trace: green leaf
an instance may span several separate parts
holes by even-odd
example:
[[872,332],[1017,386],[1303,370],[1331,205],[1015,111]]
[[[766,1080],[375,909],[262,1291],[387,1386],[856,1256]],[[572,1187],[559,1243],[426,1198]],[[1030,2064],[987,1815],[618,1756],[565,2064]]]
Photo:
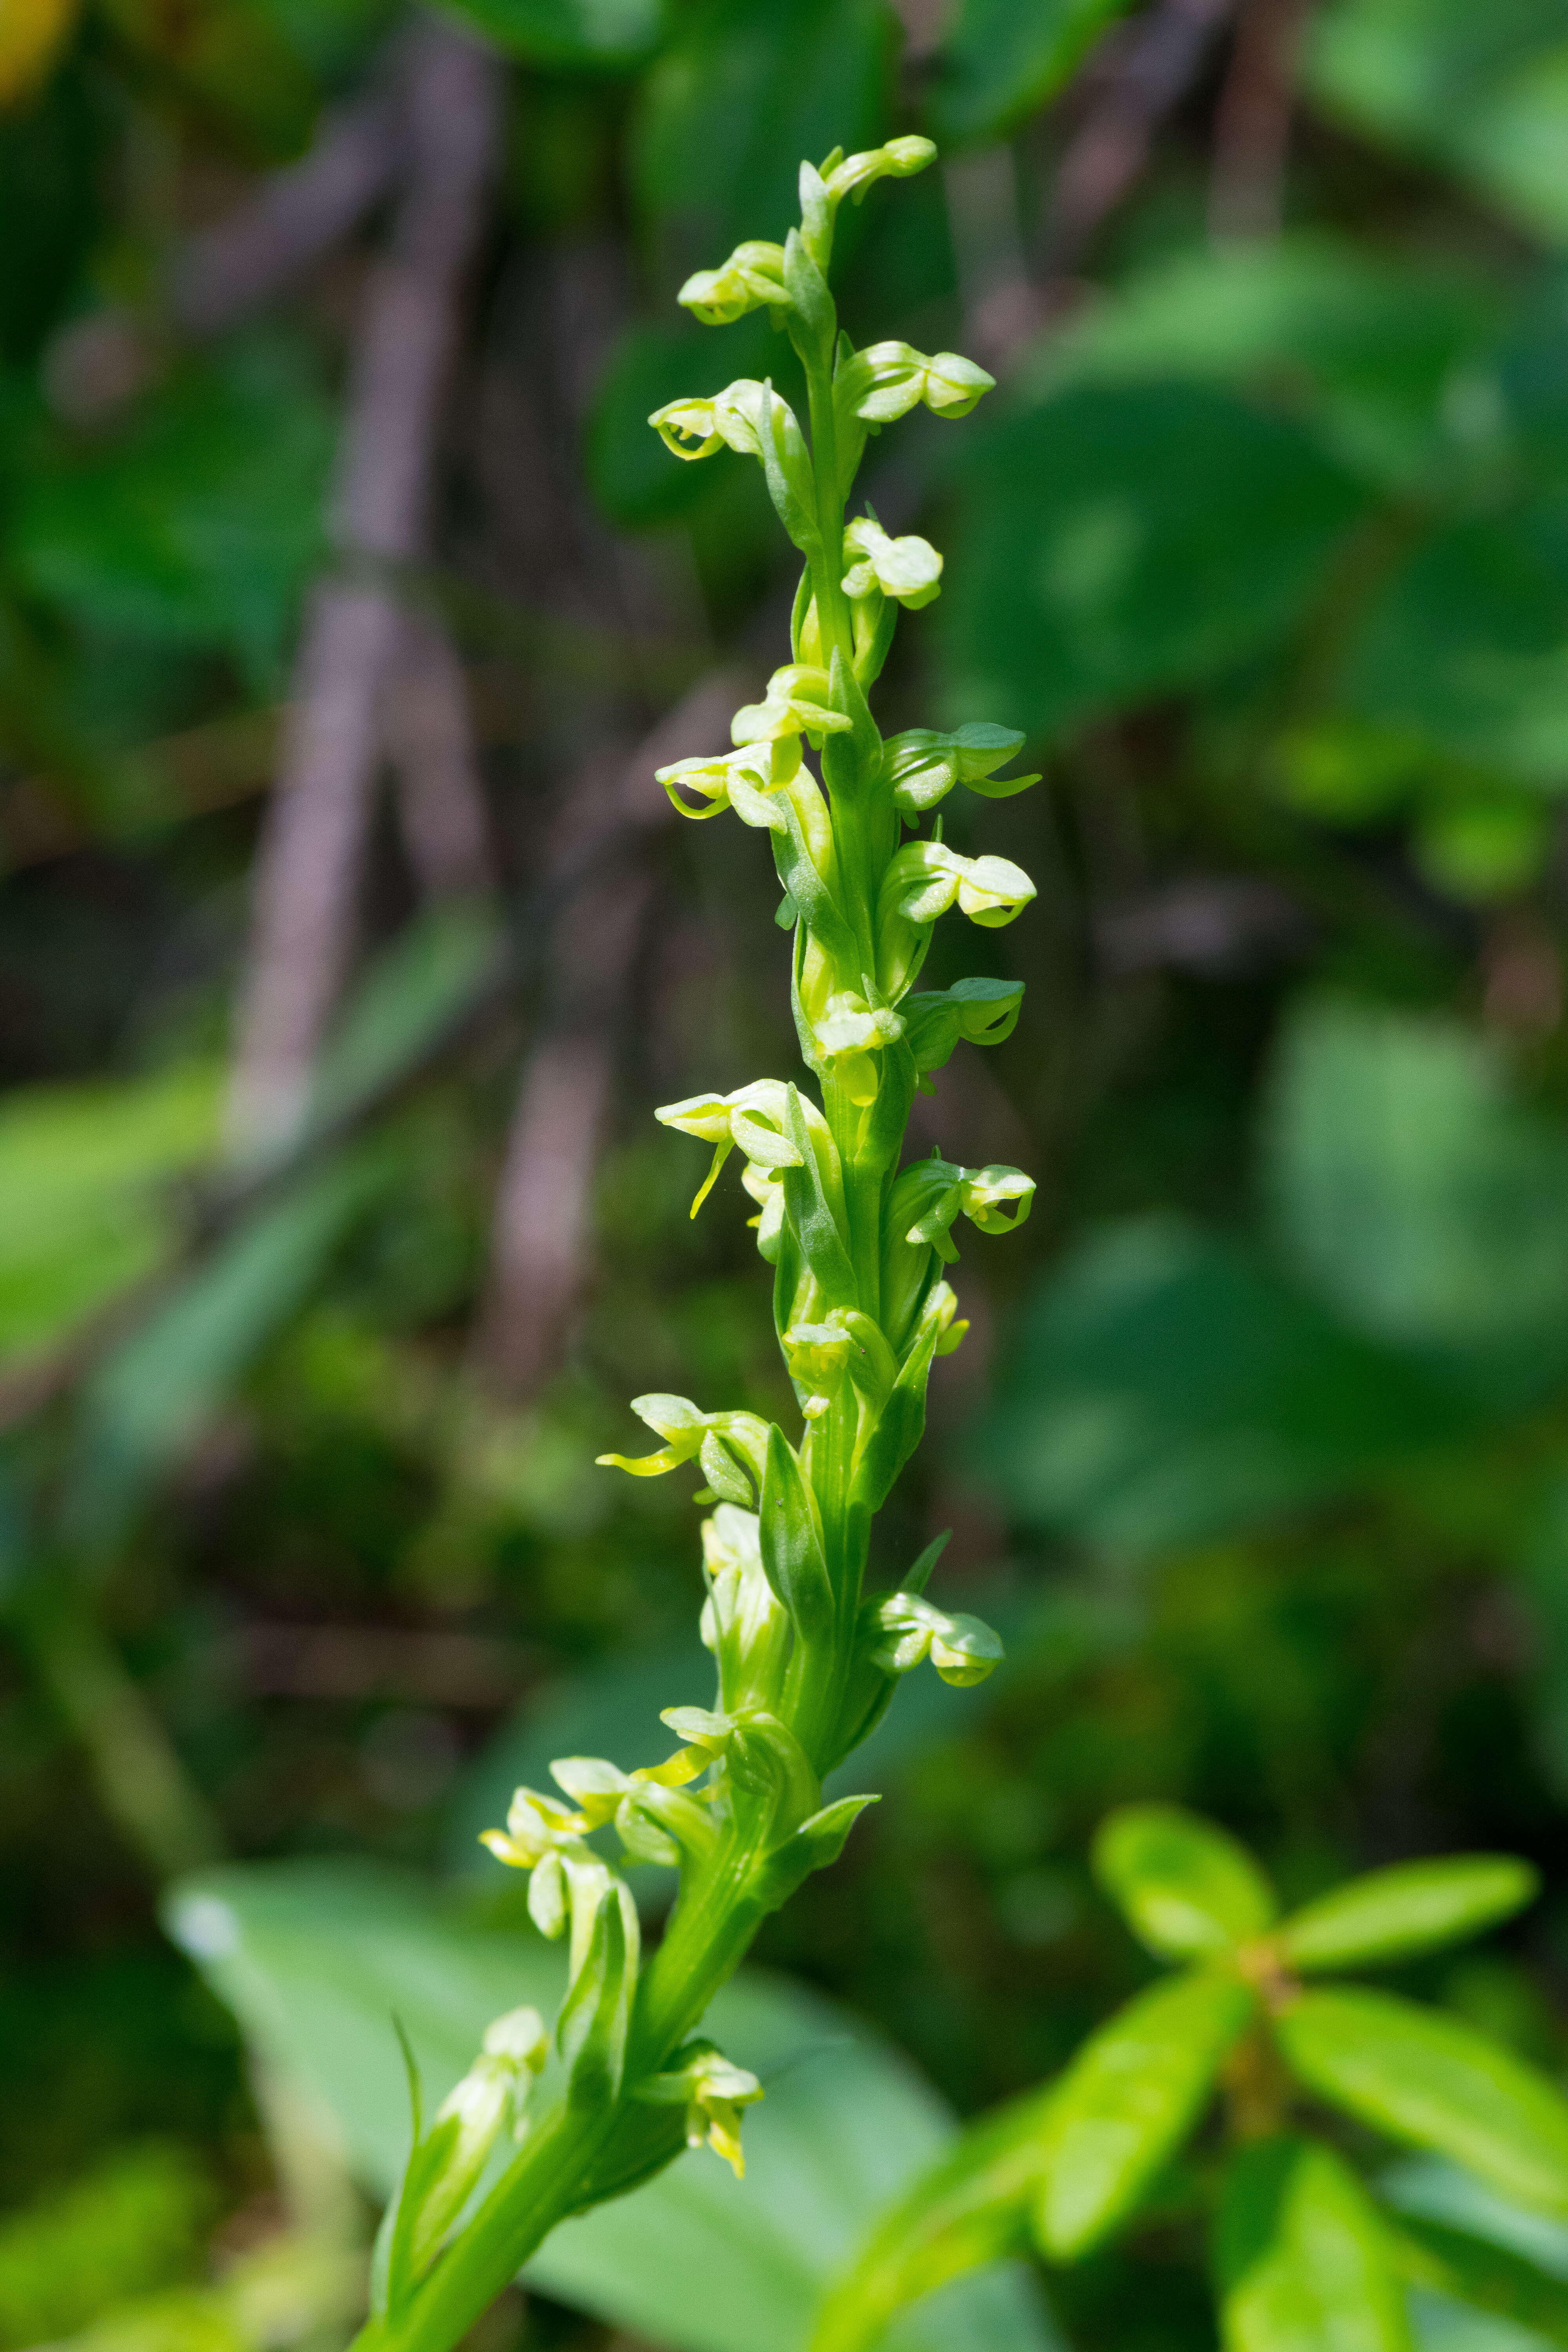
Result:
[[1558,2216],[1568,2215],[1568,2101],[1546,2078],[1460,2020],[1374,1991],[1347,1990],[1304,1993],[1276,2021],[1275,2031],[1287,2061],[1311,2092],[1395,2138],[1446,2155],[1480,2175],[1505,2195]]
[[363,1153],[340,1158],[240,1223],[153,1316],[99,1366],[82,1391],[76,1439],[76,1468],[68,1486],[67,1520],[78,1539],[94,1543],[104,1540],[135,1505],[149,1484],[179,1455],[268,1340],[300,1305],[344,1232],[384,1179],[381,1160]]
[[1279,1234],[1300,1271],[1350,1323],[1378,1340],[1420,1353],[1433,1371],[1487,1402],[1517,1409],[1568,1370],[1568,1134],[1514,1104],[1495,1045],[1452,1022],[1322,999],[1300,1010],[1286,1033],[1276,1064],[1266,1129],[1267,1174]]
[[1279,2137],[1241,2151],[1228,2168],[1217,2236],[1217,2263],[1223,2289],[1222,2341],[1226,2352],[1406,2352],[1411,2338],[1384,2223],[1353,2174],[1331,2150],[1317,2142]]
[[1258,1522],[1355,1484],[1372,1471],[1451,1441],[1472,1424],[1475,1415],[1403,1363],[1352,1335],[1229,1243],[1163,1217],[1115,1225],[1085,1241],[1034,1292],[995,1407],[966,1450],[1025,1519],[1079,1535],[1123,1555],[1144,1556]]
[[1109,299],[1084,307],[1026,362],[1026,383],[1042,394],[1073,386],[1111,386],[1181,379],[1244,391],[1299,415],[1331,456],[1361,477],[1396,488],[1446,487],[1455,455],[1443,404],[1459,367],[1477,362],[1500,317],[1496,288],[1477,277],[1420,260],[1408,250],[1388,258],[1364,246],[1313,229],[1280,238],[1184,249],[1123,280]]
[[961,467],[967,492],[963,541],[951,553],[941,610],[949,704],[963,716],[977,709],[1031,736],[1064,733],[1091,718],[1207,678],[1270,646],[1299,619],[1364,505],[1363,492],[1296,425],[1205,386],[1173,383],[1067,391],[975,432]]
[[214,1065],[169,1069],[145,1078],[32,1088],[0,1096],[0,1361],[42,1349],[115,1295],[155,1269],[178,1239],[171,1183],[209,1158],[217,1141],[222,1072]]
[[[748,2176],[742,2185],[710,2154],[686,2154],[626,2201],[605,2204],[554,2231],[528,2273],[542,2291],[678,2352],[800,2352],[820,2294],[881,2208],[954,2137],[948,2114],[902,2060],[821,1999],[779,1979],[748,1972],[716,1997],[704,2026],[730,2057],[761,2074],[768,2095],[746,2122]],[[467,2070],[488,2022],[524,2000],[551,2016],[564,1983],[562,1953],[526,1932],[484,1925],[424,1882],[359,1864],[235,1864],[184,1882],[167,1900],[168,1926],[259,2046],[334,2126],[355,2175],[374,2196],[387,2195],[407,2150],[407,2101],[390,2016],[404,2021],[432,2104]],[[1007,2274],[963,2282],[891,2339],[904,2352],[1047,2352],[1051,2340],[1024,2283]]]
[[971,2127],[879,2221],[849,2270],[837,2282],[824,2305],[809,2352],[860,2352],[879,2340],[896,2312],[951,2280],[1023,2251],[1027,2241],[1026,2218],[1042,2171],[1044,2131],[1055,2086],[1047,2085],[1011,2103]]
[[1539,1889],[1539,1874],[1530,1864],[1508,1855],[1455,1856],[1394,1866],[1352,1880],[1300,1909],[1283,1925],[1278,1939],[1290,1967],[1301,1972],[1400,1959],[1483,1931],[1533,1900]]
[[1337,0],[1313,25],[1306,53],[1307,82],[1317,100],[1354,127],[1419,157],[1451,168],[1526,230],[1554,242],[1568,241],[1568,24],[1551,0],[1494,0],[1480,9],[1463,0]]
[[1444,2223],[1409,2216],[1391,2232],[1394,2260],[1410,2284],[1502,2317],[1558,2345],[1568,2346],[1568,2285],[1521,2256],[1482,2237]]
[[1237,1978],[1195,1972],[1153,1987],[1129,2004],[1085,2044],[1055,2087],[1044,2131],[1044,2177],[1034,2211],[1034,2234],[1047,2259],[1070,2260],[1088,2252],[1127,2218],[1202,2114],[1222,2062],[1253,2014],[1257,1996]]
[[1420,539],[1382,583],[1350,633],[1334,687],[1335,698],[1351,714],[1405,735],[1427,758],[1470,764],[1555,797],[1560,791],[1568,725],[1568,670],[1561,650],[1568,616],[1568,518],[1554,478],[1542,490],[1528,488],[1480,516],[1463,516]]
[[927,107],[927,129],[942,144],[1002,138],[1045,104],[1066,83],[1102,29],[1131,6],[1133,0],[964,0],[937,54]]
[[640,63],[658,47],[667,26],[663,0],[453,0],[454,6],[500,48],[533,65],[558,69],[594,68],[628,68]]
[[801,1636],[809,1640],[823,1633],[834,1620],[834,1596],[823,1549],[822,1530],[814,1495],[803,1474],[796,1454],[775,1425],[770,1425],[759,1506],[759,1535],[763,1561],[774,1593],[788,1611]]
[[1265,1932],[1278,1914],[1275,1895],[1254,1859],[1239,1843],[1215,1825],[1175,1806],[1129,1806],[1110,1814],[1097,1833],[1092,1854],[1096,1874],[1143,1942],[1163,1958],[1192,1958],[1222,1952]]
[[11,556],[29,588],[97,632],[184,646],[232,650],[258,694],[279,689],[299,596],[322,547],[321,502],[334,437],[331,415],[301,352],[275,339],[258,337],[234,347],[218,365],[187,368],[142,403],[118,434],[83,445],[62,437],[35,452],[7,530]]
[[[633,148],[634,184],[642,207],[672,243],[672,274],[718,263],[742,238],[782,239],[798,216],[797,173],[803,157],[817,163],[837,143],[851,151],[874,145],[886,135],[895,20],[881,0],[698,0],[646,80]],[[847,205],[840,237],[855,216]]]

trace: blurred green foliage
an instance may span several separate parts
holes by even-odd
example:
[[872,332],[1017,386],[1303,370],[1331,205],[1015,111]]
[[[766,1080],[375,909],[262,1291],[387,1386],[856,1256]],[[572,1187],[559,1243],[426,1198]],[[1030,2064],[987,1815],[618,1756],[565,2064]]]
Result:
[[[759,1958],[872,2022],[852,2069],[835,2055],[780,2078],[777,2175],[808,2219],[754,2252],[780,2315],[799,2312],[854,2231],[830,2212],[868,2184],[814,2169],[845,2076],[935,2148],[947,2126],[885,2045],[892,2041],[966,2116],[1052,2075],[1149,1972],[1094,1885],[1089,1848],[1112,1807],[1161,1800],[1202,1808],[1263,1855],[1289,1906],[1363,1868],[1451,1848],[1506,1849],[1542,1871],[1542,1902],[1479,1956],[1403,1961],[1400,1993],[1437,2000],[1550,2072],[1566,2058],[1561,1808],[1568,1801],[1568,1051],[1563,1020],[1563,795],[1568,779],[1568,13],[1547,1],[1330,0],[1305,24],[1278,237],[1210,236],[1243,48],[1221,31],[1153,128],[1141,167],[1064,275],[1052,260],[1063,160],[1129,85],[1159,2],[1118,10],[973,0],[948,12],[865,0],[476,0],[460,11],[510,59],[507,163],[468,301],[433,551],[405,585],[447,617],[467,662],[498,846],[500,914],[430,917],[390,822],[372,843],[361,953],[297,1160],[237,1171],[221,1153],[218,1073],[241,966],[273,715],[321,561],[332,465],[378,214],[254,314],[211,337],[183,330],[170,288],[186,242],[380,84],[400,13],[383,0],[96,0],[0,118],[0,2344],[94,2329],[99,2351],[311,2341],[342,2305],[342,2252],[279,2232],[285,2138],[224,2011],[160,1933],[132,1805],[145,1791],[137,1718],[82,1701],[75,1715],[41,1662],[67,1607],[121,1664],[204,1805],[203,1835],[279,1874],[233,1882],[237,1907],[328,1856],[485,1882],[471,1843],[500,1790],[557,1752],[641,1752],[679,1661],[700,1681],[693,1521],[679,1493],[621,1490],[589,1466],[648,1387],[782,1407],[732,1171],[695,1228],[684,1150],[653,1129],[650,1107],[781,1059],[782,967],[759,968],[772,895],[752,843],[695,827],[654,855],[657,918],[612,1103],[591,1215],[593,1269],[551,1378],[521,1402],[486,1383],[475,1333],[519,1059],[552,1001],[539,895],[552,812],[587,702],[634,735],[717,655],[742,656],[790,587],[741,467],[670,465],[643,420],[653,406],[752,373],[789,387],[763,319],[695,341],[662,322],[686,270],[784,224],[801,154],[927,129],[943,170],[847,223],[845,312],[930,348],[979,349],[1004,383],[961,453],[933,425],[869,494],[891,528],[928,527],[948,552],[942,601],[902,634],[889,694],[1027,730],[1048,778],[1005,814],[1039,909],[1005,936],[1028,988],[1019,1030],[982,1074],[945,1072],[923,1148],[955,1129],[1042,1180],[1021,1258],[962,1270],[977,1330],[933,1390],[931,1454],[889,1517],[890,1551],[953,1525],[942,1577],[1004,1628],[1009,1665],[984,1691],[910,1702],[897,1745],[868,1753],[886,1799],[844,1864],[770,1925]],[[1206,2252],[1192,2203],[1154,2191],[1114,2247],[1049,2287],[1056,2326],[1079,2352],[1194,2352],[1213,2340]],[[606,2315],[672,2343],[699,2342],[642,2283],[598,2301],[564,2268],[484,2352],[604,2342]],[[1395,2171],[1387,2200],[1402,2210],[1565,2268],[1514,2209],[1488,2209],[1453,2175]],[[506,1985],[542,1963],[506,1917],[459,1913]],[[397,1882],[427,1945],[420,1982],[456,1982],[427,1879]],[[1483,2352],[1432,2282],[1410,2304],[1423,2344]],[[669,2193],[761,2211],[691,2158]],[[1002,846],[984,809],[955,818],[958,846]]]

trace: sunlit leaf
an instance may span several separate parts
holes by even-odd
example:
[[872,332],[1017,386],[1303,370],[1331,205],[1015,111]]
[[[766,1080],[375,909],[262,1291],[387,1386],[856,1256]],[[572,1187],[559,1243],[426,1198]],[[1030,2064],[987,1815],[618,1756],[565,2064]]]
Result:
[[1288,2063],[1312,2093],[1395,2138],[1441,2153],[1475,2171],[1503,2193],[1560,2217],[1568,2215],[1568,2100],[1543,2076],[1461,2020],[1382,1993],[1348,1990],[1304,1993],[1278,2018],[1275,2029]]
[[173,1247],[179,1230],[170,1184],[208,1158],[216,1143],[221,1073],[214,1066],[194,1065],[144,1078],[28,1089],[0,1097],[0,1360],[13,1360],[42,1349],[110,1298],[154,1269]]
[[998,2113],[977,2123],[879,2220],[849,2271],[835,2285],[822,2308],[810,2352],[858,2352],[879,2340],[895,2313],[951,2280],[1019,2252],[1026,2242],[1028,2208],[1039,2184],[1045,2152],[1045,2132],[1054,2085],[1011,2102]]
[[1390,1962],[1483,1931],[1531,1901],[1539,1889],[1539,1874],[1527,1863],[1508,1855],[1455,1856],[1394,1866],[1349,1881],[1294,1914],[1279,1930],[1280,1946],[1292,1969],[1305,1972],[1373,1962]]
[[1095,1874],[1149,1948],[1167,1958],[1196,1958],[1221,1951],[1258,1936],[1269,1927],[1278,1911],[1274,1894],[1255,1861],[1242,1845],[1217,1826],[1173,1805],[1127,1806],[1111,1814],[1097,1832],[1093,1853]]
[[1245,2149],[1233,2158],[1226,2175],[1216,2248],[1222,2292],[1222,2340],[1226,2352],[1406,2352],[1410,2340],[1402,2292],[1383,2221],[1353,2174],[1333,2152],[1316,2142],[1279,2137]]
[[1034,2228],[1041,2251],[1054,2260],[1071,2260],[1089,2251],[1128,2217],[1198,2118],[1211,2094],[1219,2066],[1253,2014],[1256,1998],[1249,1986],[1232,1977],[1197,1973],[1157,1985],[1130,2003],[1085,2043],[1055,2087],[1044,2132],[1045,2178],[1035,2207]]
[[[900,2059],[819,1998],[764,1975],[744,1974],[716,1997],[704,2026],[730,2057],[763,2076],[767,2096],[746,2118],[747,2177],[742,2184],[708,2153],[684,2155],[646,2186],[554,2231],[528,2273],[545,2292],[679,2352],[802,2352],[818,2296],[883,2205],[952,2141],[952,2126],[940,2104]],[[384,2197],[401,2164],[408,2138],[406,2092],[390,2019],[395,2012],[410,2038],[429,2103],[440,2098],[469,2063],[486,2023],[522,2000],[552,2013],[563,1984],[561,1951],[515,1929],[484,1926],[424,1882],[341,1863],[228,1867],[186,1882],[169,1898],[168,1924],[262,2049],[307,2091],[368,2191]],[[1011,2273],[958,2281],[889,2337],[904,2352],[992,2352],[995,2344],[1044,2352],[1051,2340],[1031,2298]]]

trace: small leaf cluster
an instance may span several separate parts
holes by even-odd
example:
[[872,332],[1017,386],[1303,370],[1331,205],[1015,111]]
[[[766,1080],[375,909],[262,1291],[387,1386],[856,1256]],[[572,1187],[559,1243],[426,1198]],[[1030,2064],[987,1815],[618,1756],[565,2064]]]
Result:
[[900,2305],[974,2265],[1030,2246],[1051,2265],[1078,2263],[1130,2226],[1171,2186],[1172,2168],[1218,2099],[1224,2100],[1225,2153],[1211,2185],[1213,2269],[1226,2352],[1323,2352],[1350,2342],[1370,2352],[1409,2352],[1405,2289],[1422,2286],[1564,2336],[1568,2290],[1521,2257],[1465,2231],[1389,2210],[1345,2150],[1366,2132],[1460,2165],[1506,2200],[1568,2219],[1568,2100],[1548,2078],[1459,2018],[1380,1990],[1316,1979],[1410,1959],[1494,1926],[1534,1897],[1532,1867],[1507,1855],[1468,1855],[1395,1865],[1350,1880],[1282,1919],[1275,1892],[1253,1856],[1220,1828],[1173,1806],[1138,1806],[1110,1817],[1095,1843],[1096,1874],[1145,1948],[1180,1970],[1145,1989],[1090,2037],[1058,2077],[983,2122],[887,2216],[823,2310],[813,2352],[854,2352],[874,2342]]

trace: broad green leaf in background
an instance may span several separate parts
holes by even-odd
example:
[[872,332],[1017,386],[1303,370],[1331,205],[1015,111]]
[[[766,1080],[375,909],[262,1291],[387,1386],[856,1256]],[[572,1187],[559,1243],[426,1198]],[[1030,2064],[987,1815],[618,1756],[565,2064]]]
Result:
[[1393,1962],[1482,1931],[1531,1902],[1539,1889],[1539,1874],[1530,1864],[1504,1854],[1448,1857],[1393,1866],[1353,1879],[1296,1912],[1279,1929],[1279,1942],[1290,1968],[1304,1972],[1362,1964]]
[[90,1543],[104,1540],[140,1499],[148,1484],[180,1455],[268,1341],[303,1301],[344,1232],[386,1180],[382,1158],[362,1149],[306,1177],[239,1223],[154,1313],[98,1366],[82,1391],[76,1436],[76,1467],[68,1486],[66,1517],[71,1533]]
[[796,179],[803,156],[818,163],[835,144],[859,150],[886,136],[890,71],[898,25],[883,0],[695,0],[645,84],[634,145],[635,186],[641,207],[669,238],[672,275],[718,263],[742,237],[782,238],[797,213]]
[[1557,0],[1335,0],[1312,26],[1306,51],[1307,85],[1318,102],[1357,129],[1460,174],[1506,215],[1546,242],[1568,242],[1568,7]]
[[175,1244],[179,1229],[168,1187],[210,1157],[216,1144],[221,1072],[214,1066],[195,1064],[142,1078],[26,1089],[0,1097],[0,1363],[44,1349],[109,1298],[155,1269]]
[[1317,2142],[1279,2137],[1256,2145],[1232,2159],[1226,2184],[1215,2249],[1222,2289],[1222,2341],[1226,2352],[1405,2352],[1410,2340],[1400,2283],[1394,2271],[1384,2224],[1357,2179],[1337,2156]]
[[453,0],[453,5],[500,49],[535,65],[558,69],[594,68],[624,68],[639,63],[656,48],[666,28],[664,0]]
[[1393,2257],[1404,2277],[1417,2288],[1491,2314],[1551,2342],[1568,2346],[1568,2285],[1518,2254],[1484,2238],[1441,2222],[1406,2217],[1393,2234]]
[[951,707],[1031,732],[1058,734],[1101,712],[1202,681],[1279,640],[1321,589],[1332,558],[1364,508],[1364,491],[1295,424],[1204,385],[1173,383],[1071,390],[1004,417],[974,436],[963,459],[964,536],[950,555],[942,640]]
[[[747,2178],[739,2183],[712,2158],[689,2154],[636,2193],[565,2224],[553,2233],[528,2273],[548,2293],[680,2352],[803,2352],[818,2294],[882,2206],[950,2141],[952,2128],[939,2103],[900,2060],[826,2002],[778,1979],[744,1974],[714,2000],[706,2028],[730,2056],[762,2074],[768,2095],[746,2121]],[[427,2102],[439,2098],[469,2063],[486,2023],[521,2000],[552,2012],[562,1984],[563,1955],[527,1931],[480,1925],[425,1883],[350,1863],[232,1866],[185,1882],[168,1900],[168,1925],[269,2060],[309,2090],[357,2177],[374,2196],[387,2194],[408,2143],[407,2097],[390,2020],[401,2020],[421,2069]],[[1035,2305],[1011,2273],[958,2282],[899,2328],[892,2341],[909,2352],[1045,2352],[1051,2340]]]
[[1279,1235],[1296,1267],[1347,1321],[1378,1340],[1418,1353],[1433,1369],[1488,1403],[1524,1404],[1568,1370],[1568,1135],[1512,1102],[1496,1045],[1455,1023],[1321,999],[1299,1009],[1279,1046],[1266,1124],[1266,1176]]
[[1131,5],[1133,0],[963,0],[937,54],[926,107],[928,129],[942,145],[1003,137],[1047,102],[1071,75],[1100,32]]
[[1094,1873],[1143,1942],[1153,1951],[1166,1958],[1193,1958],[1223,1951],[1265,1933],[1278,1914],[1275,1895],[1249,1853],[1222,1829],[1177,1806],[1151,1804],[1123,1807],[1110,1816],[1098,1831],[1093,1850]]
[[1086,1241],[1039,1286],[1026,1308],[995,1405],[973,1443],[975,1457],[1024,1519],[1073,1533],[1121,1553],[1142,1556],[1249,1524],[1352,1485],[1369,1472],[1452,1440],[1470,1424],[1467,1411],[1407,1366],[1355,1337],[1228,1242],[1164,1218],[1132,1221]]
[[1458,376],[1496,329],[1500,308],[1495,289],[1455,267],[1440,268],[1403,256],[1395,262],[1351,241],[1313,231],[1279,240],[1183,250],[1121,282],[1043,341],[1023,381],[1041,394],[1071,387],[1179,379],[1244,388],[1302,417],[1335,458],[1374,482],[1405,488],[1419,483],[1446,492],[1455,456],[1445,401]]
[[1235,1977],[1195,1973],[1152,1987],[1126,2006],[1086,2042],[1055,2086],[1044,2128],[1044,2177],[1034,2211],[1035,2235],[1049,2259],[1074,2260],[1100,2242],[1131,2212],[1207,2104],[1220,2064],[1255,2011],[1256,1995]]
[[192,369],[149,395],[119,435],[79,447],[62,438],[37,451],[7,530],[10,557],[32,590],[98,633],[183,646],[230,649],[258,693],[276,689],[300,590],[321,548],[321,497],[333,442],[332,415],[300,353],[293,346],[264,337],[231,349],[219,367]]
[[1026,2094],[975,2125],[879,2221],[849,2271],[835,2284],[822,2308],[810,2352],[860,2352],[879,2340],[896,2312],[954,2278],[1015,2253],[1026,2242],[1026,2214],[1043,2164],[1043,2137],[1053,2085]]
[[1459,2020],[1383,1993],[1349,1989],[1304,1993],[1274,2021],[1284,2057],[1310,2091],[1364,2123],[1408,2143],[1431,2149],[1471,2168],[1502,2193],[1560,2218],[1568,2217],[1568,2100],[1542,2075]]
[[1344,709],[1387,728],[1397,728],[1447,755],[1481,764],[1556,797],[1568,762],[1568,506],[1557,486],[1517,497],[1493,513],[1455,520],[1418,541],[1382,584],[1349,636],[1334,694]]

